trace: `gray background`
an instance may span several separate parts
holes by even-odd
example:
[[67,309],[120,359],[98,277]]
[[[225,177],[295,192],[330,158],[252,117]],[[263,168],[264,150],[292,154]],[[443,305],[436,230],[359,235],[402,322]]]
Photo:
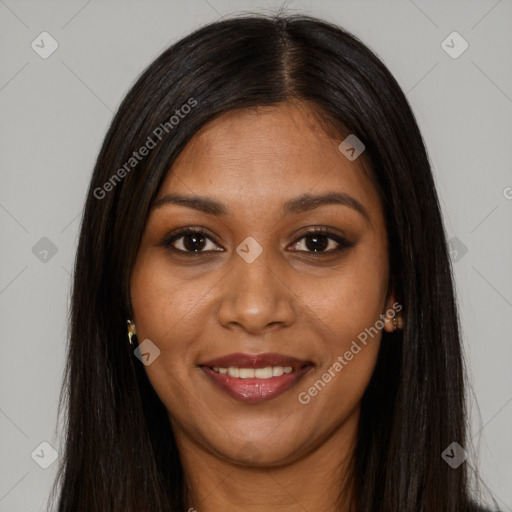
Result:
[[[164,48],[204,23],[241,10],[260,11],[279,7],[281,2],[219,0],[163,1],[42,1],[0,0],[0,105],[1,177],[0,202],[1,256],[0,275],[1,339],[0,406],[0,512],[43,511],[58,462],[43,470],[30,455],[36,450],[42,460],[50,452],[39,444],[46,441],[60,451],[61,436],[56,430],[56,410],[64,363],[70,278],[82,205],[93,165],[112,115],[135,78]],[[289,1],[289,10],[313,14],[344,26],[377,52],[407,94],[427,144],[452,245],[466,355],[474,392],[468,399],[473,418],[472,435],[478,449],[465,463],[479,466],[487,484],[503,510],[512,511],[512,381],[510,372],[512,315],[512,71],[512,2],[508,0],[450,1],[337,1]],[[44,30],[51,34],[60,47],[45,60],[30,45]],[[470,44],[457,59],[449,56],[440,44],[455,30]],[[460,41],[448,42],[455,50],[461,48]]]

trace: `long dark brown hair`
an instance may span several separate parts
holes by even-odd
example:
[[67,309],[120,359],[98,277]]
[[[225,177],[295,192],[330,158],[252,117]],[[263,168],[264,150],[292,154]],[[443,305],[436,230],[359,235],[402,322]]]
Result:
[[[353,133],[366,145],[364,155],[383,205],[388,235],[390,274],[398,300],[404,307],[405,329],[382,344],[377,366],[363,399],[352,477],[357,512],[459,512],[472,510],[467,463],[453,469],[440,455],[454,441],[467,446],[464,367],[449,252],[431,169],[420,131],[404,93],[381,60],[352,34],[333,24],[305,15],[255,15],[246,13],[204,26],[171,46],[145,70],[123,100],[111,124],[98,157],[87,194],[74,270],[67,362],[59,405],[60,416],[65,398],[65,445],[50,500],[59,492],[58,512],[157,512],[185,510],[185,479],[167,413],[127,341],[126,320],[132,316],[129,279],[150,206],[173,161],[197,130],[218,115],[231,110],[297,100],[311,104],[320,117],[344,133]],[[150,150],[142,157],[139,150],[145,145]]]

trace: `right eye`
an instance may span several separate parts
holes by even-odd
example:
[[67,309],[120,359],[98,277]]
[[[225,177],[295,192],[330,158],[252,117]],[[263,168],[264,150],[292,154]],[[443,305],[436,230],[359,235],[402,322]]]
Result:
[[217,244],[203,231],[192,228],[187,228],[173,234],[170,238],[166,239],[163,244],[168,249],[184,253],[198,254],[213,251],[217,252],[220,250],[212,248],[204,250],[208,245],[208,241],[214,246]]

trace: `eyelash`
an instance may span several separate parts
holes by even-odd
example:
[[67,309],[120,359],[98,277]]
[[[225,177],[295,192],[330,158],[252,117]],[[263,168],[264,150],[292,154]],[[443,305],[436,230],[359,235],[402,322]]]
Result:
[[[338,243],[338,246],[334,249],[326,251],[302,251],[297,252],[304,252],[317,256],[325,256],[340,252],[355,245],[336,233],[333,232],[326,228],[315,228],[309,231],[308,231],[295,241],[292,245],[296,244],[300,241],[310,236],[319,235],[326,237]],[[211,252],[222,252],[220,251],[191,251],[179,249],[172,246],[175,241],[188,235],[199,235],[219,245],[215,240],[200,229],[189,227],[190,228],[185,228],[175,233],[171,236],[165,239],[162,244],[165,248],[181,254],[189,254],[194,256]]]

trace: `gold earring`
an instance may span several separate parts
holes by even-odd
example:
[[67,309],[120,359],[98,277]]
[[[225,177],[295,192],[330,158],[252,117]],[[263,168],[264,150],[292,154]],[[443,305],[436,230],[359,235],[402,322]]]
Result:
[[131,320],[127,320],[128,328],[128,336],[130,345],[138,345],[137,335],[136,334],[135,329],[135,325]]
[[396,332],[398,328],[398,314],[396,311],[395,314],[393,318],[393,332]]

